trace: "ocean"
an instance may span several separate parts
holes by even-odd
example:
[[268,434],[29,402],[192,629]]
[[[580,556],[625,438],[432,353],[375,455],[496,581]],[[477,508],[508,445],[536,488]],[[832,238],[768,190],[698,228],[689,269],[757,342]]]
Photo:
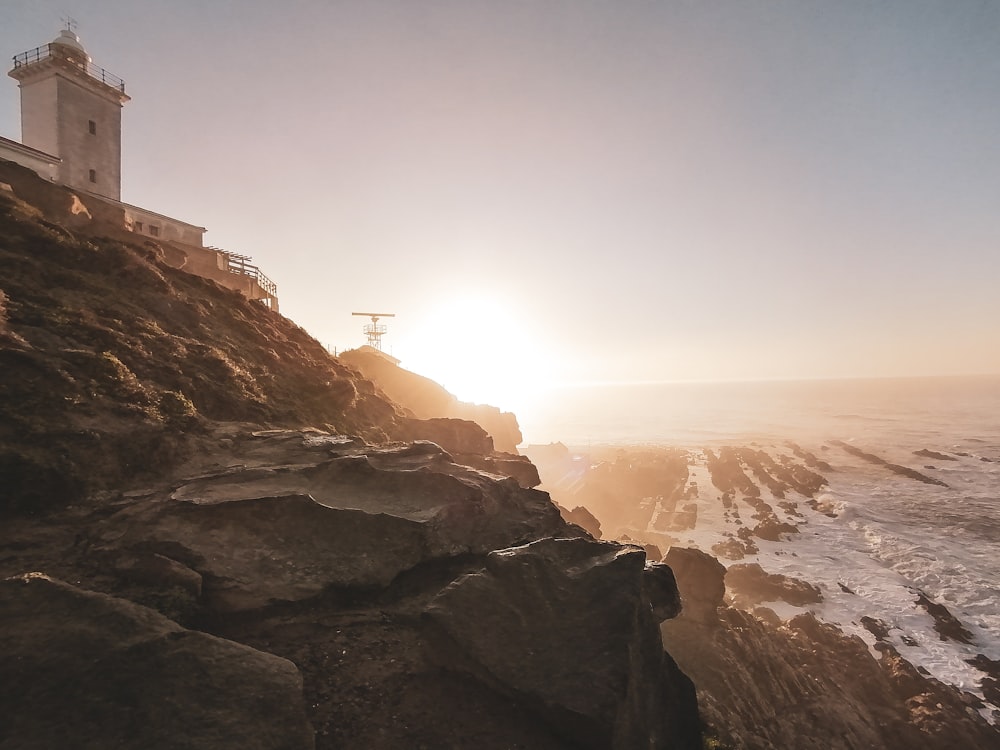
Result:
[[[1000,376],[961,377],[703,384],[647,384],[580,386],[551,389],[531,410],[518,413],[526,444],[564,443],[583,457],[597,446],[673,446],[688,451],[691,478],[699,488],[696,526],[667,536],[652,526],[631,530],[632,538],[668,546],[672,542],[709,551],[733,532],[731,513],[726,512],[707,471],[706,452],[726,445],[751,446],[776,458],[793,456],[789,440],[829,464],[830,470],[819,471],[829,482],[813,500],[776,512],[800,531],[779,541],[755,540],[759,551],[738,561],[759,563],[764,570],[806,580],[821,589],[823,601],[798,608],[780,601],[765,604],[783,618],[805,610],[874,646],[876,638],[860,621],[865,616],[885,623],[890,641],[904,657],[933,676],[981,697],[984,673],[968,662],[979,654],[1000,661]],[[916,602],[920,592],[948,609],[971,634],[970,643],[940,638],[930,613]],[[846,445],[922,474],[942,484],[920,482],[845,450]]]

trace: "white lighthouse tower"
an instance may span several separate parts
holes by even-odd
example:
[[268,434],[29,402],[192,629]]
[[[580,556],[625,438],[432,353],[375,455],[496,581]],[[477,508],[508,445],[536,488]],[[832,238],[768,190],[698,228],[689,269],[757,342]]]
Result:
[[116,200],[121,198],[121,109],[128,98],[122,79],[93,64],[76,34],[68,27],[52,42],[16,56],[9,76],[18,81],[21,94],[22,144],[60,158],[59,183]]

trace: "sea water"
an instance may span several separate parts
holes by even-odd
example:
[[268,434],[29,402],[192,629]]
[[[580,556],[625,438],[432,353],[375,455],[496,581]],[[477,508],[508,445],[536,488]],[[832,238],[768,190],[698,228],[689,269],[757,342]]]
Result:
[[[577,386],[551,390],[538,408],[518,414],[527,443],[562,442],[582,452],[595,445],[682,447],[690,452],[691,476],[700,486],[698,526],[680,534],[682,544],[708,550],[724,537],[727,522],[705,466],[703,449],[726,445],[752,445],[773,455],[792,455],[786,441],[793,441],[832,465],[833,471],[820,471],[830,482],[817,498],[821,511],[799,504],[800,517],[778,517],[797,524],[800,532],[780,542],[757,541],[760,552],[739,562],[759,562],[765,570],[807,580],[822,589],[823,601],[806,609],[873,645],[876,638],[861,625],[863,615],[881,620],[890,628],[890,640],[909,661],[938,678],[975,694],[984,675],[967,662],[978,654],[1000,660],[1000,375],[983,377],[699,384],[652,384]],[[972,644],[941,639],[928,612],[914,602],[919,592],[944,605],[972,633]],[[841,441],[945,483],[946,487],[921,483],[850,455],[832,441]],[[784,617],[795,614],[794,607],[778,602],[768,605]],[[951,460],[915,455],[919,449],[947,455]]]

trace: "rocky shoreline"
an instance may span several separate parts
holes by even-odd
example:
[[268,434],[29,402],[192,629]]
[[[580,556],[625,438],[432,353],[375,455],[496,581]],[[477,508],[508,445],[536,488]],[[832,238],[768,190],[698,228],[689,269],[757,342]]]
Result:
[[[675,573],[684,607],[680,616],[662,624],[664,646],[696,685],[700,711],[712,743],[732,748],[858,748],[862,747],[989,748],[1000,742],[1000,730],[986,720],[994,684],[992,661],[981,654],[971,661],[980,669],[976,695],[941,682],[906,660],[895,645],[900,635],[872,617],[860,621],[875,638],[874,646],[812,615],[810,609],[825,599],[822,590],[808,580],[766,570],[756,559],[765,542],[780,555],[796,555],[792,541],[811,528],[809,514],[837,516],[822,492],[836,469],[829,462],[791,442],[775,454],[759,446],[724,446],[691,451],[674,447],[594,446],[572,450],[563,445],[529,446],[524,450],[538,466],[543,485],[561,507],[593,511],[592,532],[666,551],[663,560]],[[972,633],[941,603],[914,589],[911,602],[932,617],[936,637],[971,645]],[[924,482],[924,478],[852,447],[847,453],[904,478]],[[840,582],[841,593],[856,594]],[[699,539],[704,549],[688,546]]]

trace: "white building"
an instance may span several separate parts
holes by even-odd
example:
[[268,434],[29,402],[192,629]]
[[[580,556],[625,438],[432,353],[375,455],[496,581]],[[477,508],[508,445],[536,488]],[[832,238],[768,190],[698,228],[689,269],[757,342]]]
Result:
[[123,105],[130,100],[123,79],[93,64],[75,32],[65,28],[54,41],[15,56],[8,75],[20,84],[22,142],[0,137],[0,158],[26,167],[45,179],[79,191],[86,199],[97,199],[115,209],[122,229],[162,241],[177,243],[184,259],[175,263],[189,271],[213,279],[277,310],[276,287],[247,257],[213,248],[204,248],[204,228],[121,202],[121,117]]
[[75,33],[67,28],[52,42],[16,56],[9,75],[18,81],[21,95],[22,145],[56,156],[60,159],[58,181],[65,185],[116,200],[121,198],[121,109],[128,100],[124,83],[120,78],[93,64]]

